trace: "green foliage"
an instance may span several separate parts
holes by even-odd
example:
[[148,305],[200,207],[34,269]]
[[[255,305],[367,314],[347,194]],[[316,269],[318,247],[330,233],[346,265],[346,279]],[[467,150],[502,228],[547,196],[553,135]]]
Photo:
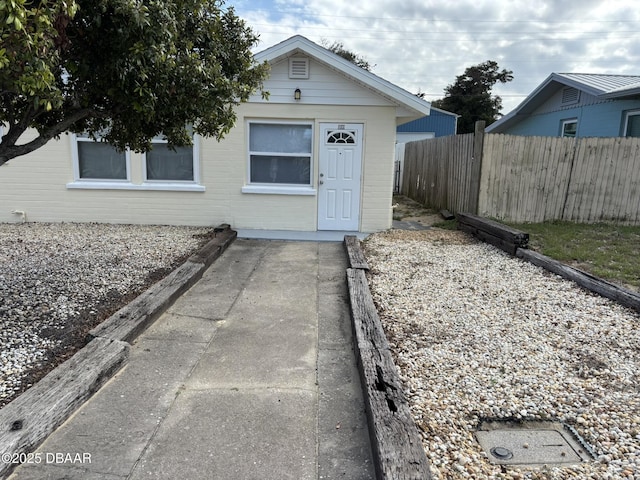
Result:
[[37,7],[26,0],[0,0],[0,37],[1,41],[0,56],[0,93],[2,101],[0,113],[0,120],[7,121],[12,114],[17,114],[15,98],[20,98],[27,109],[48,111],[59,107],[63,102],[62,94],[56,84],[55,72],[59,59],[58,51],[63,46],[64,38],[61,32],[65,23],[77,13],[77,5],[75,1],[41,1]]
[[550,257],[586,271],[617,284],[640,291],[640,264],[637,260],[640,256],[640,226],[619,226],[607,224],[578,224],[570,222],[555,221],[536,224],[509,224],[514,227],[530,234],[530,248]]
[[358,54],[351,51],[347,50],[342,42],[334,41],[333,43],[329,43],[326,39],[321,39],[321,45],[330,51],[363,69],[371,72],[372,66],[365,58]]
[[443,229],[448,230],[457,230],[457,226],[458,226],[457,222],[454,218],[454,220],[444,220],[437,222],[435,222],[431,225],[434,227]]
[[[258,38],[234,12],[233,8],[223,8],[224,0],[76,0],[56,1],[0,0],[0,34],[2,38],[0,53],[0,121],[9,127],[0,144],[0,163],[32,151],[65,131],[83,132],[102,137],[118,147],[142,151],[149,150],[152,137],[163,134],[172,146],[189,145],[192,132],[221,139],[235,123],[234,107],[260,88],[268,70],[267,64],[255,65],[251,50]],[[24,145],[15,144],[29,126],[37,129],[40,137]]]
[[502,107],[502,99],[498,96],[491,96],[491,89],[497,82],[506,83],[513,80],[513,72],[505,69],[499,70],[498,64],[492,60],[467,68],[463,74],[456,77],[455,83],[446,87],[445,91],[446,97],[431,103],[435,107],[461,115],[458,121],[458,133],[470,133],[474,131],[475,122],[481,120],[485,121],[487,126],[496,121]]

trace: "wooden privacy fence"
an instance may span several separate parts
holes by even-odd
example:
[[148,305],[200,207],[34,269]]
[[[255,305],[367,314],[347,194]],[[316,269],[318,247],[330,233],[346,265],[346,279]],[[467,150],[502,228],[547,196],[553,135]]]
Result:
[[585,223],[606,222],[634,225],[640,225],[640,138],[602,137],[576,138],[546,137],[528,137],[498,134],[483,134],[483,128],[477,128],[475,134],[459,135],[408,143],[405,148],[403,186],[402,193],[432,208],[471,213],[513,222],[537,222],[553,220],[565,220]]
[[478,122],[475,134],[456,135],[406,143],[405,150],[402,189],[403,194],[427,206],[438,209],[446,209],[456,212],[465,211],[475,213],[477,208],[480,174],[484,122]]

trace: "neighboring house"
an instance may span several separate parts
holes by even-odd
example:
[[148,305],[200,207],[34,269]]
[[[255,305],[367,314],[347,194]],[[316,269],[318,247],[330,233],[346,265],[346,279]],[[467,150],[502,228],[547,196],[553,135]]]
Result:
[[608,137],[640,136],[640,76],[561,73],[553,73],[514,110],[486,128],[486,132],[531,136]]
[[412,121],[399,126],[396,131],[396,143],[407,143],[407,142],[427,139],[451,135],[455,135],[457,131],[457,119],[461,116],[456,114],[443,110],[432,107],[429,115]]
[[195,137],[193,148],[179,148],[177,152],[169,151],[159,137],[147,155],[131,152],[119,153],[107,144],[76,135],[65,135],[27,156],[15,158],[0,168],[0,221],[83,222],[196,225],[230,224],[242,236],[276,238],[339,239],[344,232],[373,232],[391,228],[394,149],[397,126],[429,114],[429,103],[338,56],[301,36],[294,36],[256,55],[257,62],[269,61],[272,71],[263,86],[270,94],[267,101],[259,93],[237,108],[236,125],[223,141]]
[[455,135],[457,131],[457,119],[461,116],[456,114],[443,110],[432,107],[429,115],[398,126],[396,132],[395,174],[394,187],[394,193],[400,193],[402,186],[402,174],[404,167],[404,154],[405,144],[409,142],[430,139],[444,136]]

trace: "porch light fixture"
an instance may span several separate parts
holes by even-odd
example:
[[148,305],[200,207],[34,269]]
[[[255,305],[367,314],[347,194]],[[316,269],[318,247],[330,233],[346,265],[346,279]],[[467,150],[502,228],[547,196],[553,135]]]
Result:
[[294,92],[294,100],[296,100],[297,101],[301,99],[301,90],[298,88],[296,88]]

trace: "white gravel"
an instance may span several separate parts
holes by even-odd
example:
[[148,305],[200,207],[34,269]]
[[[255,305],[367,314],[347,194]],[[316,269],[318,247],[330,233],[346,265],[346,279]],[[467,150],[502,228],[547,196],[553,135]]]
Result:
[[[370,286],[394,354],[435,479],[523,479],[607,479],[640,478],[640,354],[639,315],[530,264],[507,255],[460,232],[433,230],[422,232],[387,232],[371,236],[363,243],[370,268]],[[474,432],[481,420],[492,419],[558,420],[573,426],[596,452],[598,460],[569,467],[505,468],[491,464],[475,439]]]
[[99,321],[106,311],[122,305],[126,297],[139,293],[149,284],[150,274],[166,273],[180,260],[203,244],[210,229],[181,227],[86,224],[28,224],[0,224],[0,407],[28,386],[25,382],[28,375],[52,360],[52,356],[64,356],[65,346],[73,335],[83,334],[82,328]]

